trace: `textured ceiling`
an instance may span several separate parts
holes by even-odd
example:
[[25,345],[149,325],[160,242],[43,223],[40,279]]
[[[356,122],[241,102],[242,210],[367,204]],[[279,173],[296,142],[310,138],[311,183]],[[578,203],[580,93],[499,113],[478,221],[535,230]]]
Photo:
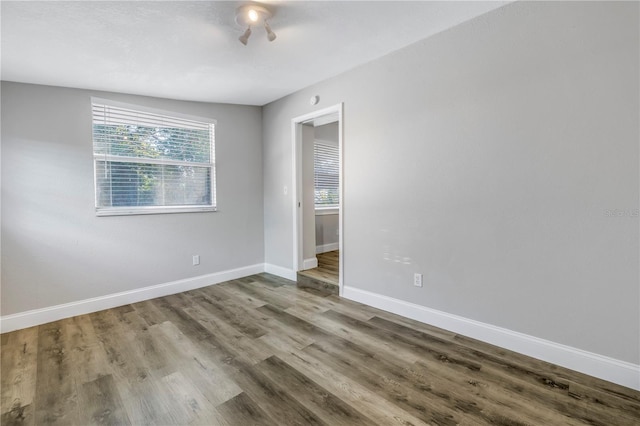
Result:
[[245,30],[235,24],[235,8],[248,2],[170,1],[73,1],[15,2],[3,0],[0,4],[1,26],[1,76],[3,80],[121,92],[177,99],[257,105],[263,105],[305,87],[338,74],[499,7],[508,2],[354,1],[264,1],[275,13],[269,24],[278,36],[273,43],[268,42],[263,28],[255,28],[247,46],[243,46],[237,39]]

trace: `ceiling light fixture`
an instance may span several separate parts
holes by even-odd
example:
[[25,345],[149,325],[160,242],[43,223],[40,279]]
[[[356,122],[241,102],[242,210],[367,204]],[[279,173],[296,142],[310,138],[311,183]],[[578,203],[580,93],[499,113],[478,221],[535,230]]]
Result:
[[255,23],[263,22],[265,30],[267,34],[267,39],[271,42],[275,40],[277,36],[272,30],[267,21],[269,19],[273,16],[272,12],[264,6],[255,3],[252,3],[241,6],[236,9],[236,23],[243,27],[247,28],[242,36],[239,37],[239,41],[246,46],[251,35],[251,28]]

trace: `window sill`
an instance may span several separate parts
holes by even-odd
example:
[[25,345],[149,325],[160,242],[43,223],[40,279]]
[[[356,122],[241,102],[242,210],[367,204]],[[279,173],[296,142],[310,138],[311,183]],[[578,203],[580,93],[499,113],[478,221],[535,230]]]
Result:
[[127,208],[105,208],[96,210],[96,216],[100,217],[105,216],[115,216],[136,215],[159,214],[187,213],[206,212],[216,212],[218,208],[210,206],[205,206],[199,207],[190,206],[186,207],[149,207]]
[[337,207],[316,207],[315,210],[315,214],[316,216],[327,215],[338,215],[341,208]]

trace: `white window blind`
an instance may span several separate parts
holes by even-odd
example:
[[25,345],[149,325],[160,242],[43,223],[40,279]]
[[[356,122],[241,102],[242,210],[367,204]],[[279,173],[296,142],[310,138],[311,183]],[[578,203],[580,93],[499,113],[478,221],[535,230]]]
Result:
[[127,107],[116,106],[94,101],[92,105],[96,211],[98,215],[165,213],[192,211],[211,211],[216,209],[215,189],[214,120],[206,121],[179,117]]
[[339,159],[338,146],[336,145],[317,140],[314,143],[314,175],[315,197],[315,207],[337,207],[339,204]]

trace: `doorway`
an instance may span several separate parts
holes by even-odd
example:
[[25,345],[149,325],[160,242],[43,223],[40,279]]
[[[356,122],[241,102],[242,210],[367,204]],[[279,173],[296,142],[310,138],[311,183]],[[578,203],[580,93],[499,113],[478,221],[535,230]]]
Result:
[[[293,266],[298,278],[298,285],[320,288],[342,295],[343,290],[344,252],[343,242],[344,238],[343,225],[344,202],[343,197],[343,103],[292,119],[294,203],[293,208],[294,225],[293,234]],[[321,139],[319,135],[336,128],[337,156],[337,194],[334,189],[319,191],[316,182],[323,180],[323,176],[313,169],[316,158],[322,158],[323,144],[330,145],[330,141]],[[331,226],[336,227],[335,220],[329,217],[337,213],[337,242],[331,240],[331,233],[335,234],[332,228],[330,232],[323,231],[323,224],[334,222]],[[337,195],[337,206],[334,200]]]

